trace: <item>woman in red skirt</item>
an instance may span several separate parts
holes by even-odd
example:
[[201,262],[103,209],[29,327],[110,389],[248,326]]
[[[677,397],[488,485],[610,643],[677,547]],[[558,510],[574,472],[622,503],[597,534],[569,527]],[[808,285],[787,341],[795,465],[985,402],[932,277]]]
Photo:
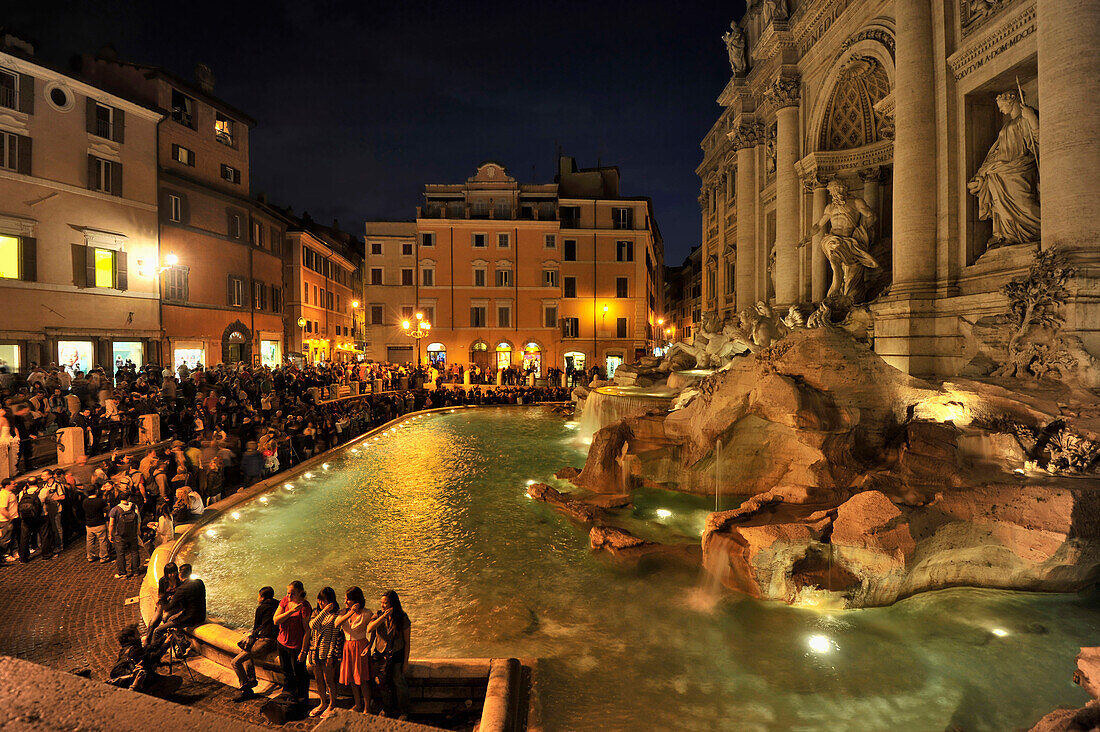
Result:
[[349,687],[352,691],[354,702],[353,710],[357,712],[369,713],[370,705],[370,682],[371,678],[369,653],[364,653],[369,646],[366,628],[367,624],[372,618],[372,613],[365,609],[365,598],[361,589],[356,585],[346,591],[345,612],[336,619],[336,627],[342,629],[345,635],[342,659],[339,674],[339,682]]

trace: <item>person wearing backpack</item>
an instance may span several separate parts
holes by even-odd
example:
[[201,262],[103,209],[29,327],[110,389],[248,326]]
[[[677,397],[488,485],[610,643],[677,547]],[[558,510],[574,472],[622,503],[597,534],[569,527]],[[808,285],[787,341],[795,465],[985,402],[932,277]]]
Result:
[[[39,541],[43,541],[40,533],[44,525],[44,510],[38,494],[39,487],[34,479],[23,484],[19,493],[17,508],[21,526],[19,549],[20,560],[25,563],[30,561],[31,553],[30,546],[32,537],[40,536]],[[45,539],[48,543],[48,527]]]
[[[111,541],[115,548],[117,573],[114,578],[133,577],[139,571],[141,563],[139,548],[139,530],[141,522],[140,514],[127,494],[108,514],[109,534]],[[127,565],[127,555],[132,559],[128,569]]]

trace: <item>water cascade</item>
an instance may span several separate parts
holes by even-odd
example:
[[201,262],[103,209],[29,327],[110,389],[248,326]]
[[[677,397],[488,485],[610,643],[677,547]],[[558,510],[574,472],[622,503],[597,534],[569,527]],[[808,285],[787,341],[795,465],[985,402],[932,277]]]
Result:
[[651,411],[667,411],[674,394],[667,391],[640,387],[603,386],[593,390],[586,398],[580,420],[579,434],[585,438],[590,438],[601,428],[615,424],[625,419],[643,415]]

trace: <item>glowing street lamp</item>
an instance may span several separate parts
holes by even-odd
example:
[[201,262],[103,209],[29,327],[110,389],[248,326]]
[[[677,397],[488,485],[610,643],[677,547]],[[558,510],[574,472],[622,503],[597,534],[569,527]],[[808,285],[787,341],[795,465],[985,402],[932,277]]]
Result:
[[402,321],[402,328],[405,335],[416,340],[417,354],[417,366],[421,365],[421,359],[420,340],[428,335],[431,325],[429,321],[425,319],[422,311],[415,313],[416,322],[415,326],[408,320]]

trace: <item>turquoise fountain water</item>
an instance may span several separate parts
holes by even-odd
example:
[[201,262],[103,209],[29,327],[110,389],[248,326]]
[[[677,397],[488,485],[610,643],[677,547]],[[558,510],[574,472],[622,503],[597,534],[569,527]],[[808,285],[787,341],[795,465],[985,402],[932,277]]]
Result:
[[[270,583],[280,593],[288,580],[302,579],[312,599],[321,585],[362,586],[373,604],[384,589],[397,588],[413,620],[413,656],[538,657],[542,724],[548,730],[1002,730],[1028,726],[1057,705],[1083,705],[1088,696],[1070,681],[1075,653],[1100,639],[1100,614],[1094,598],[960,589],[921,595],[887,608],[827,613],[749,600],[706,588],[698,570],[678,564],[623,566],[589,552],[587,536],[551,509],[524,496],[527,480],[548,481],[561,466],[582,464],[584,452],[575,427],[543,408],[490,408],[424,416],[342,450],[328,464],[296,477],[211,524],[183,551],[207,585],[211,613],[233,627],[250,624],[256,589]],[[669,540],[697,541],[710,499],[647,490],[619,519],[633,531]]]

